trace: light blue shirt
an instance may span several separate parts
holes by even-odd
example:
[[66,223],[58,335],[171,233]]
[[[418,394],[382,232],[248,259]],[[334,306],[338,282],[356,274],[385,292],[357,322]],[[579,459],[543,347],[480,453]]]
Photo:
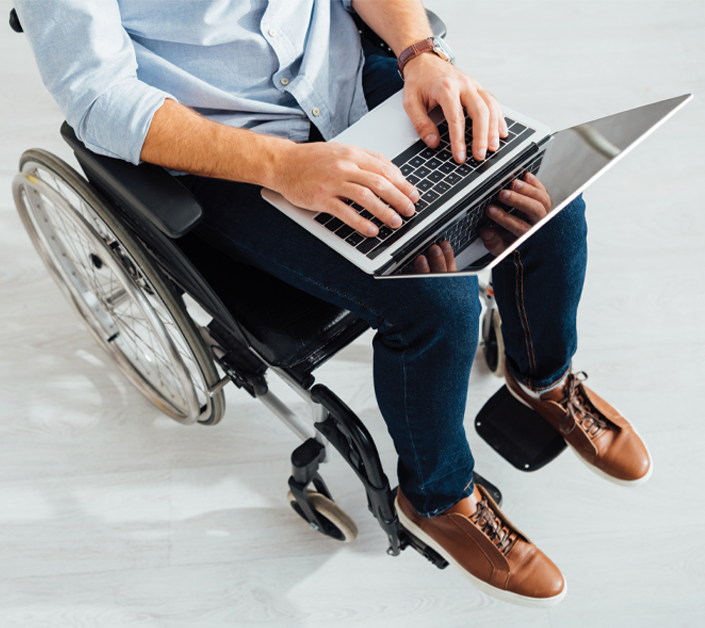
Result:
[[169,97],[220,123],[305,142],[312,120],[326,139],[333,137],[367,112],[361,81],[363,58],[358,31],[350,13],[350,0],[14,0],[18,15],[32,46],[43,81],[80,139],[93,151],[137,163],[153,114]]

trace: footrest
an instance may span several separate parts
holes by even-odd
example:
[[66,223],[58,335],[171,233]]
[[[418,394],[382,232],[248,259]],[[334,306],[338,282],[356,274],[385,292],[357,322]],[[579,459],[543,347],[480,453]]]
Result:
[[534,471],[546,465],[558,456],[567,447],[564,439],[538,414],[514,398],[505,385],[492,396],[480,411],[475,420],[476,431],[491,447],[517,469],[524,471]]

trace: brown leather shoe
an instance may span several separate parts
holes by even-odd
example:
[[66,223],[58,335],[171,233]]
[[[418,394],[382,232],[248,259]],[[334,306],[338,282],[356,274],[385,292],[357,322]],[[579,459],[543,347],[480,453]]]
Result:
[[582,383],[588,376],[584,373],[569,373],[564,386],[553,389],[543,394],[537,399],[527,394],[516,381],[507,368],[505,375],[508,389],[516,399],[534,410],[556,429],[582,461],[593,471],[613,482],[624,485],[636,485],[644,482],[650,477],[653,468],[648,450],[636,431],[621,414]]
[[553,606],[562,600],[568,590],[562,575],[555,565],[507,520],[497,505],[483,488],[476,485],[474,495],[464,499],[441,514],[431,518],[420,517],[399,489],[397,494],[396,505],[401,525],[430,546],[452,564],[480,590],[503,601],[538,608]]

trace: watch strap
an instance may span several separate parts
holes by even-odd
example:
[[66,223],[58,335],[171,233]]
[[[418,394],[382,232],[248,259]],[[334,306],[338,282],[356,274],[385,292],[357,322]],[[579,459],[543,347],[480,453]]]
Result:
[[403,77],[403,69],[408,62],[421,54],[434,51],[435,45],[432,37],[429,37],[421,41],[413,44],[401,52],[398,58],[398,67],[400,75]]

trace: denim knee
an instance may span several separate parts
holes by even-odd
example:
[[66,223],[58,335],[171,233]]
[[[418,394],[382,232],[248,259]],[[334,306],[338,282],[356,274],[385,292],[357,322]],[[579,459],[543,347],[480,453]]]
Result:
[[407,284],[408,291],[399,300],[393,312],[386,316],[379,329],[384,341],[392,346],[402,344],[408,350],[417,344],[424,347],[435,345],[442,345],[451,353],[470,350],[474,353],[477,343],[481,306],[478,295],[478,283],[476,277],[462,277],[443,279],[415,279]]

